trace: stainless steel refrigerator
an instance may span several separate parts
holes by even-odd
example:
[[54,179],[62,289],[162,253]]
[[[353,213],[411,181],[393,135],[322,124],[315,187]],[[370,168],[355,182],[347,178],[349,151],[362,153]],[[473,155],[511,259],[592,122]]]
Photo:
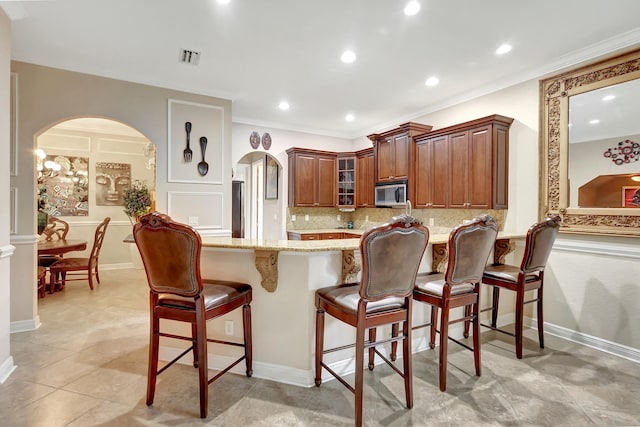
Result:
[[237,238],[244,238],[244,190],[244,181],[232,181],[232,237]]

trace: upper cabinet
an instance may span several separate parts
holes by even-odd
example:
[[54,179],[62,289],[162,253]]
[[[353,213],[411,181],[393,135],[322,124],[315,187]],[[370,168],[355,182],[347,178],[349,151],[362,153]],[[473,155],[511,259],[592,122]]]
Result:
[[375,180],[374,173],[374,153],[372,147],[356,152],[357,163],[356,164],[356,207],[374,207],[374,184]]
[[446,208],[449,184],[448,182],[449,158],[449,139],[448,135],[442,135],[429,138],[420,138],[416,140],[416,145],[415,149],[416,153],[415,182],[415,194],[411,200],[415,208]]
[[305,149],[293,148],[287,150],[289,167],[288,182],[288,206],[307,207],[334,207],[336,203],[336,153]]
[[419,135],[430,131],[433,127],[426,125],[411,122],[400,125],[399,127],[380,134],[367,135],[374,145],[375,169],[375,182],[386,182],[402,180],[408,180],[412,174],[414,158],[412,139]]
[[498,115],[494,115],[445,128],[415,138],[416,152],[415,193],[416,207],[437,207],[479,209],[506,209],[508,205],[508,154],[509,128],[514,119]]
[[337,206],[343,208],[354,208],[356,204],[356,160],[355,153],[338,153],[337,164],[338,162],[337,173]]

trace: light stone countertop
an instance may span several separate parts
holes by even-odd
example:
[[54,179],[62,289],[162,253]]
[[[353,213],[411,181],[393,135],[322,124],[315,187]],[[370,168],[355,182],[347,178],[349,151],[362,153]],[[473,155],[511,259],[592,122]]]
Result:
[[300,230],[290,229],[286,231],[299,234],[312,234],[333,233],[342,233],[357,234],[362,235],[366,230],[359,229],[337,228],[330,228],[326,229],[304,229]]
[[[313,240],[266,240],[242,238],[222,237],[202,237],[203,247],[218,248],[241,249],[247,249],[273,251],[310,252],[354,250],[359,248],[360,240],[355,238],[347,239]],[[448,242],[449,234],[430,234],[429,239],[429,244],[440,244]],[[524,238],[525,233],[510,233],[498,232],[498,239],[513,239]],[[312,230],[304,230],[308,232],[312,232]]]

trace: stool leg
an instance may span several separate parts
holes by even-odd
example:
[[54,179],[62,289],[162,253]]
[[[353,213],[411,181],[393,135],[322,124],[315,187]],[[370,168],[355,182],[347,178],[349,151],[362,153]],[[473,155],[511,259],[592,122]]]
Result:
[[[373,370],[375,366],[374,357],[375,359],[375,347],[373,347],[375,346],[369,347],[368,352],[369,359],[368,366],[369,370]],[[370,328],[369,331],[369,342],[373,344],[376,340],[376,332],[377,332],[376,328]]]
[[[397,349],[398,343],[399,342],[395,341],[391,343],[391,361],[395,361],[397,357]],[[391,336],[394,338],[398,336],[399,326],[397,323],[393,323],[395,324],[392,324],[392,329]]]
[[435,343],[437,324],[438,308],[435,306],[431,306],[431,317],[430,336],[429,348],[434,349],[435,347]]
[[246,376],[251,377],[253,372],[252,367],[252,333],[251,312],[251,308],[249,304],[243,305],[243,326],[245,351],[246,365]]
[[156,385],[158,360],[159,340],[159,318],[156,316],[154,303],[152,298],[150,333],[150,338],[148,362],[148,371],[147,392],[146,403],[149,407],[153,403]]
[[439,358],[439,379],[440,391],[446,391],[447,367],[448,336],[449,316],[449,303],[447,300],[441,309],[440,341]]
[[522,359],[523,335],[523,322],[524,300],[524,295],[525,293],[522,287],[521,287],[516,290],[515,317],[515,335],[516,355],[518,359]]
[[491,323],[491,327],[496,328],[497,326],[497,321],[499,302],[499,298],[500,288],[497,286],[493,286],[492,297]]
[[315,348],[315,385],[320,387],[322,380],[322,374],[323,347],[324,333],[324,320],[325,314],[323,310],[317,308],[316,315],[316,325]]
[[537,320],[538,326],[539,344],[540,348],[544,348],[544,330],[543,307],[543,288],[541,283],[540,287],[537,291]]
[[364,374],[363,370],[364,360],[365,327],[359,324],[356,329],[355,360],[355,383],[354,387],[355,393],[355,426],[362,426],[363,422],[363,380]]

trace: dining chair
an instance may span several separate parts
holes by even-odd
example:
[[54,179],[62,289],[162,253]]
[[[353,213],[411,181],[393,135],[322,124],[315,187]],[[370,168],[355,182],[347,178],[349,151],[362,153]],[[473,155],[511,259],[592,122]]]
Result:
[[[408,215],[404,214],[391,219],[389,223],[375,227],[364,233],[360,241],[360,250],[362,262],[362,275],[359,283],[349,283],[318,289],[315,294],[316,318],[315,353],[315,384],[320,387],[322,380],[322,367],[355,395],[355,425],[362,426],[364,350],[369,349],[369,369],[373,369],[373,354],[377,354],[399,374],[403,377],[407,409],[413,407],[411,352],[412,291],[420,263],[428,242],[429,232],[419,221]],[[325,313],[356,328],[356,342],[350,345],[324,350]],[[351,385],[324,362],[324,355],[330,352],[355,347],[355,386]],[[376,349],[379,344],[402,341],[403,347],[403,371],[398,368]],[[376,342],[376,327],[394,323],[402,323],[402,335]],[[365,342],[365,333],[369,329],[369,340]]]
[[[444,273],[434,273],[418,275],[412,297],[417,301],[431,305],[431,318],[429,323],[415,326],[413,330],[430,326],[430,348],[435,348],[436,331],[440,334],[439,345],[439,387],[441,391],[446,391],[447,369],[448,339],[473,352],[476,376],[481,376],[481,369],[479,315],[479,306],[480,284],[483,272],[497,236],[497,225],[490,215],[481,215],[466,223],[459,225],[450,232],[447,249],[448,253],[447,267]],[[460,322],[470,322],[473,326],[473,347],[449,336],[449,325]],[[462,317],[453,320],[449,319],[452,308],[471,306],[471,310],[463,310]],[[437,329],[439,308],[440,310],[440,330]]]
[[[47,241],[56,240],[65,240],[69,230],[69,224],[65,221],[57,217],[50,216],[46,226],[40,235]],[[55,262],[60,260],[64,257],[61,255],[38,255],[38,265],[47,268]]]
[[[523,335],[524,305],[535,302],[537,307],[537,324],[539,344],[540,348],[544,348],[543,301],[544,270],[549,256],[558,233],[561,221],[560,216],[554,214],[531,226],[527,232],[525,243],[524,254],[519,266],[503,264],[493,264],[486,267],[482,279],[482,283],[493,287],[491,307],[482,311],[491,311],[491,323],[481,325],[516,338],[515,339],[516,357],[522,359]],[[499,304],[500,288],[516,292],[515,307],[515,329],[513,333],[497,327],[497,319]],[[525,292],[537,290],[535,298],[525,302]]]
[[[157,376],[187,354],[193,353],[193,366],[198,368],[200,407],[200,418],[206,418],[208,411],[208,386],[240,362],[245,361],[247,378],[252,376],[252,348],[251,315],[252,288],[249,284],[212,279],[201,278],[200,262],[202,242],[198,232],[188,225],[176,222],[166,215],[155,212],[143,216],[134,226],[133,231],[134,239],[141,256],[150,290],[150,307],[151,325],[146,405],[153,405]],[[208,338],[206,321],[226,315],[238,308],[242,308],[243,326],[243,343],[232,342]],[[244,354],[209,380],[207,342],[243,347]],[[158,358],[160,337],[189,341],[191,346],[158,370]],[[189,323],[191,336],[160,332],[160,318]]]
[[[93,279],[94,274],[98,284],[100,283],[99,272],[99,256],[104,239],[107,227],[110,221],[110,217],[106,217],[96,228],[94,236],[94,242],[89,257],[75,257],[63,258],[50,265],[50,290],[54,289],[56,281],[60,281],[62,289],[67,281],[84,280],[88,280],[90,289],[94,290]],[[72,278],[68,278],[69,275],[78,277]]]

